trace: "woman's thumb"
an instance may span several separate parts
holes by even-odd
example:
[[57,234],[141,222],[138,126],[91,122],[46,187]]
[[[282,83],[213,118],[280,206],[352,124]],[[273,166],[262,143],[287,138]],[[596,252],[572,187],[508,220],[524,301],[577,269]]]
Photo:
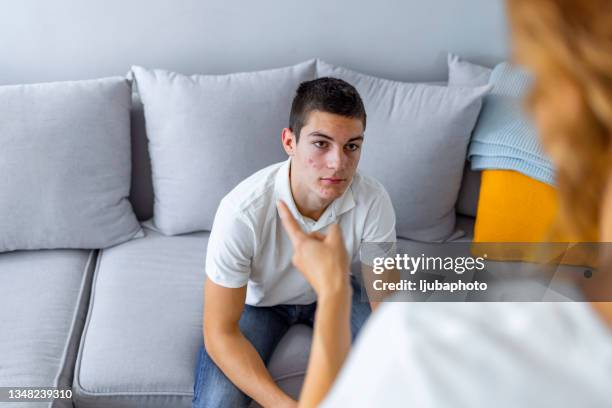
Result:
[[327,234],[326,239],[327,242],[337,244],[338,242],[342,243],[343,237],[342,239],[342,234],[340,226],[336,223],[337,224],[332,224],[329,229]]

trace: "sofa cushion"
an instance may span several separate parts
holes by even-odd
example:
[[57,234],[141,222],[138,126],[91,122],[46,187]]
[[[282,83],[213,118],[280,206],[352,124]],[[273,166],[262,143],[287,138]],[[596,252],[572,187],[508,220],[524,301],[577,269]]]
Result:
[[131,129],[132,165],[132,172],[130,194],[129,198],[138,219],[142,221],[151,219],[153,215],[153,210],[154,196],[152,183],[151,164],[146,133],[144,113],[142,103],[137,92],[132,92],[132,104],[130,114]]
[[563,234],[553,228],[558,210],[558,192],[554,187],[515,171],[509,170],[483,170],[482,175],[482,185],[475,231],[475,242],[576,242],[569,235]]
[[312,328],[308,326],[300,324],[291,327],[284,337],[280,341],[275,350],[268,365],[269,371],[279,386],[286,392],[295,399],[298,399],[307,366],[310,353],[312,334]]
[[437,241],[449,238],[455,230],[455,205],[460,187],[468,142],[480,109],[482,97],[489,91],[490,87],[452,87],[398,82],[365,75],[317,60],[317,76],[328,76],[341,78],[355,86],[363,99],[368,116],[365,140],[359,167],[364,173],[377,179],[385,186],[393,202],[397,219],[397,237],[426,241]]
[[[71,387],[74,363],[85,318],[95,260],[95,251],[75,250],[41,250],[37,251],[18,251],[0,254],[0,387],[22,387],[41,386],[50,387]],[[49,407],[50,402],[2,404],[1,407]],[[72,407],[71,400],[57,400],[55,407]]]
[[486,67],[463,60],[462,58],[450,52],[447,57],[447,61],[449,72],[448,84],[451,86],[471,86],[475,87],[488,84],[492,72],[491,68]]
[[[209,233],[203,232],[174,236],[165,236],[153,230],[145,229],[146,237],[101,251],[93,282],[90,308],[77,359],[73,389],[78,407],[190,407],[193,394],[195,366],[202,339],[202,314],[205,252]],[[307,361],[303,354],[309,352],[303,345],[309,335],[309,330],[296,328],[298,334],[287,333],[286,337],[294,336],[300,339],[298,350],[287,346],[279,347],[280,357],[273,357],[274,374],[282,381],[278,383],[293,388],[300,375],[300,368],[294,362]],[[284,363],[285,357],[292,362]]]
[[288,67],[263,71],[222,75],[198,75],[188,76],[161,70],[150,70],[140,67],[132,68],[144,109],[155,196],[154,207],[154,224],[163,234],[170,235],[211,229],[215,213],[221,198],[246,177],[265,166],[287,159],[280,141],[281,130],[288,125],[290,108],[294,93],[300,83],[314,78],[315,66],[314,60]]
[[[272,356],[268,365],[268,369],[280,388],[290,396],[297,400],[299,396],[303,383],[308,362],[310,352],[312,336],[312,328],[302,324],[292,326],[278,344]],[[253,401],[251,405],[252,408],[257,408],[261,406]]]
[[140,233],[140,227],[128,199],[130,184],[130,109],[131,87],[125,78],[114,77],[94,80],[6,86],[0,87],[0,170],[3,179],[0,188],[0,252],[24,249],[69,248],[103,248],[129,240]]
[[[472,86],[476,87],[488,84],[492,72],[491,68],[486,67],[466,61],[456,55],[449,53],[447,59],[449,74],[448,86]],[[456,209],[458,213],[472,217],[476,217],[480,184],[480,172],[471,170],[469,163],[465,164],[462,185],[456,205]]]
[[455,208],[456,208],[457,213],[467,216],[475,217],[477,212],[481,183],[481,172],[470,169],[470,163],[466,161],[464,168],[461,187]]

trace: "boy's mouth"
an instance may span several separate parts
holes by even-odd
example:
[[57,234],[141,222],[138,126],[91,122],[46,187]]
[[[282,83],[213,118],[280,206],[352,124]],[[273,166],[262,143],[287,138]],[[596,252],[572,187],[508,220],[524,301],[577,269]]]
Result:
[[346,179],[342,178],[321,178],[321,181],[325,184],[331,185],[335,185],[340,184],[346,181]]

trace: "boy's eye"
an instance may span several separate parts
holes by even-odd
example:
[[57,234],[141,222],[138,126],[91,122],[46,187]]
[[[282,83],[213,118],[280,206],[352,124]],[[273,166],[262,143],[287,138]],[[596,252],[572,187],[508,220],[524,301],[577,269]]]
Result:
[[323,141],[316,141],[313,143],[316,147],[321,148],[325,148],[327,146],[327,142]]
[[347,145],[346,144],[346,148],[350,151],[354,151],[358,150],[360,146],[358,144],[352,143]]

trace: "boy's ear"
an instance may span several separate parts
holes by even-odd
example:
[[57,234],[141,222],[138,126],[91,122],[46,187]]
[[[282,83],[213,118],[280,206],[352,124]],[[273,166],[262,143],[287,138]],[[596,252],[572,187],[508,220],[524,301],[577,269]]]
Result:
[[297,146],[297,139],[293,131],[288,128],[284,128],[281,135],[281,139],[282,145],[284,149],[289,156],[294,156]]

